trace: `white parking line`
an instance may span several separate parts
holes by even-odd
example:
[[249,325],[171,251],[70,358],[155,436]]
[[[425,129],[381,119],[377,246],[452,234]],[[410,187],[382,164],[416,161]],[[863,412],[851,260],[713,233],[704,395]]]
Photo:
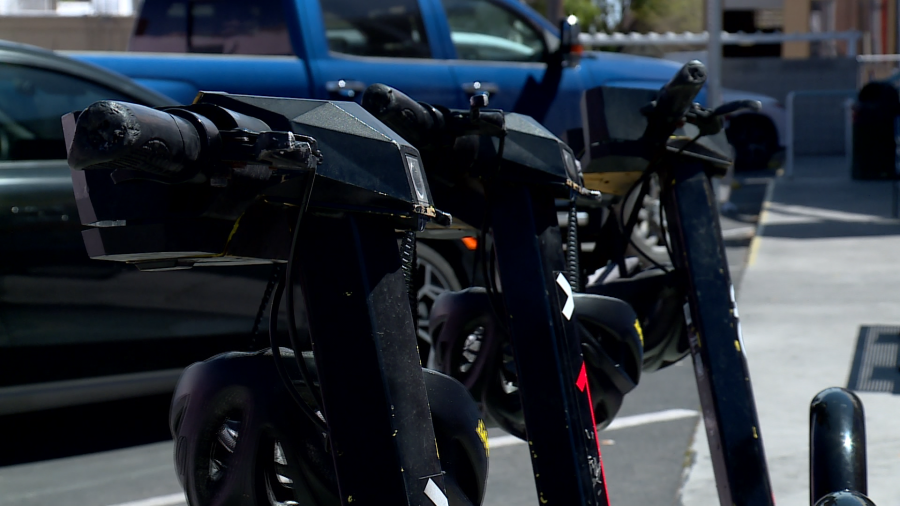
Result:
[[[614,420],[603,432],[661,422],[694,417],[698,415],[698,411],[685,409],[670,409],[665,411],[620,417]],[[186,503],[183,493],[172,494],[112,505],[109,506],[172,506]],[[509,446],[525,443],[525,442],[511,435],[506,435],[489,438],[490,449]]]
[[186,499],[183,492],[162,496],[152,497],[150,498],[111,505],[109,506],[172,506],[186,503]]
[[664,411],[621,417],[613,420],[610,424],[603,432],[607,431],[655,423],[694,417],[700,414],[696,411],[687,409],[670,409]]
[[[685,409],[670,409],[664,411],[621,417],[614,420],[603,432],[620,429],[661,422],[694,417],[698,415],[698,411]],[[505,435],[489,438],[489,445],[491,449],[526,443],[513,435]]]

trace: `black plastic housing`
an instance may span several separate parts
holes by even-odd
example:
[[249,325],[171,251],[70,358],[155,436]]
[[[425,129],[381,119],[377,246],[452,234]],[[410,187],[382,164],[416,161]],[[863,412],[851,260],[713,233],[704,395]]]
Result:
[[[90,258],[138,263],[145,269],[174,269],[206,264],[248,264],[287,260],[292,226],[300,209],[308,205],[312,213],[374,213],[392,222],[397,229],[422,229],[426,220],[442,215],[434,209],[418,151],[356,103],[201,93],[193,105],[159,111],[122,103],[138,119],[130,123],[128,134],[139,142],[127,149],[104,149],[109,143],[97,143],[97,136],[104,126],[108,138],[122,137],[120,124],[111,126],[75,112],[63,118],[75,192],[81,223],[92,227],[83,233]],[[263,137],[274,143],[288,135],[304,146],[305,157],[291,156],[276,146],[266,151]],[[186,149],[175,144],[196,134]],[[146,157],[148,143],[153,146],[154,157]],[[309,183],[315,172],[315,181],[308,196]],[[178,159],[167,165],[166,154]]]
[[[585,187],[614,195],[624,195],[648,166],[655,153],[642,138],[647,129],[648,118],[640,111],[657,98],[658,92],[648,89],[601,86],[585,91],[582,98],[582,116],[584,124],[585,155],[581,158]],[[731,149],[724,132],[714,135],[702,137],[684,148],[683,156],[699,159],[721,168],[731,165]],[[698,134],[698,127],[688,123],[676,129],[667,144],[667,152],[676,153]]]

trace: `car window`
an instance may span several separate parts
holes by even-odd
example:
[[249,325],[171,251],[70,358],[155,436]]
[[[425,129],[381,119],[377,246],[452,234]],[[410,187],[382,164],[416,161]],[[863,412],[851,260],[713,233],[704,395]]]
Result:
[[[281,55],[293,55],[282,0],[258,0],[251,2],[240,0],[203,0],[186,2],[182,0],[153,0],[144,3],[129,50],[136,51],[210,53],[223,54]],[[190,18],[187,9],[188,2],[191,6]]]
[[456,48],[459,59],[470,60],[509,61],[517,62],[526,61],[543,61],[547,52],[543,34],[525,18],[488,0],[442,0],[450,27],[452,40]]
[[43,69],[17,65],[1,64],[0,69],[0,161],[21,160],[65,159],[66,155],[61,120],[62,116],[73,111],[82,110],[94,102],[106,99],[132,101],[134,100],[103,86],[71,76]]
[[421,14],[416,0],[322,0],[321,4],[329,47],[332,52],[362,56],[415,58],[429,58],[431,54]]

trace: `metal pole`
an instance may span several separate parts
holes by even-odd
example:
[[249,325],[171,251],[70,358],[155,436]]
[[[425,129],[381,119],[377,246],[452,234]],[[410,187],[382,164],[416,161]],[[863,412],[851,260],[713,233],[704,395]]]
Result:
[[785,134],[786,158],[786,174],[788,178],[793,178],[794,156],[794,102],[795,92],[792,91],[787,94],[786,101],[786,130]]
[[847,57],[856,57],[858,49],[858,44],[860,37],[859,32],[854,35],[847,35]]
[[895,125],[894,129],[895,135],[895,168],[892,180],[892,217],[896,219],[900,214],[900,209],[898,209],[898,205],[900,205],[900,187],[898,187],[898,173],[900,173],[900,146],[900,117],[895,117]]
[[853,155],[853,142],[852,119],[853,114],[852,110],[854,99],[850,98],[844,101],[845,121],[845,128],[844,132],[845,136],[845,156],[848,169],[852,171]]
[[706,28],[708,33],[707,54],[707,63],[708,75],[707,84],[708,88],[707,107],[716,107],[722,103],[722,86],[721,82],[722,66],[722,0],[706,0]]

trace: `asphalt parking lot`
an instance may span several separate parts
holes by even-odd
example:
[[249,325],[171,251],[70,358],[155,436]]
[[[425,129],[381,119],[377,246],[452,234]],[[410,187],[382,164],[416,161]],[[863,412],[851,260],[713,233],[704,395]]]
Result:
[[[0,506],[177,506],[185,503],[172,467],[172,446],[166,426],[167,400],[166,396],[9,417],[0,421],[0,430],[13,436],[0,456]],[[691,366],[685,361],[643,378],[641,385],[627,398],[615,423],[601,434],[603,457],[612,504],[678,504],[679,492],[692,458],[691,447],[698,421],[699,404]],[[536,502],[527,447],[496,429],[489,429],[492,445],[490,470],[485,505],[530,505]],[[736,209],[721,219],[731,271],[738,290],[765,188],[773,173],[765,172],[739,175],[732,199]]]

